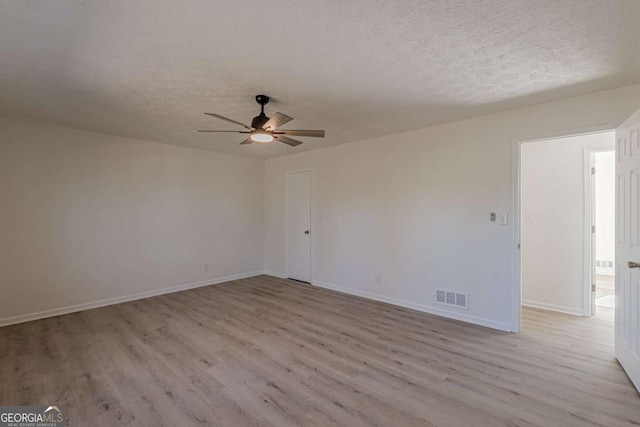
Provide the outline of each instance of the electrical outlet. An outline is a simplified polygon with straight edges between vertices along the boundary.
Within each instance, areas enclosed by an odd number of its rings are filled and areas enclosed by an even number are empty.
[[[210,268],[210,264],[209,263],[205,263],[203,268],[206,273],[207,270],[208,272]]]
[[[375,276],[375,280],[376,284],[381,284],[382,280],[382,278],[380,274],[376,274]]]

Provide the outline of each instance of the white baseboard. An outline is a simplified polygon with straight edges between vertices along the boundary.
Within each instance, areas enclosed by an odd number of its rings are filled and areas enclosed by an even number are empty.
[[[123,296],[99,300],[92,302],[57,308],[26,314],[4,318],[0,318],[0,327],[56,316],[111,305],[177,292],[186,290],[255,276],[265,273],[262,271],[252,272],[211,279],[199,282],[185,284]]]
[[[286,274],[284,273],[267,270],[265,270],[263,274],[268,275],[280,278],[286,278]]]
[[[0,319],[0,327],[51,317],[137,300],[216,284],[260,275],[264,274],[280,278],[287,276],[283,273],[265,270],[216,278],[199,282],[185,284],[118,297],[110,298],[97,301],[52,309]],[[387,303],[423,312],[487,327],[503,331],[512,331],[509,324],[469,315],[464,313],[459,313],[436,307],[428,306],[351,288],[343,287],[320,281],[313,281],[313,285],[332,290],[373,300]],[[537,308],[551,309],[537,306]]]
[[[528,300],[522,300],[522,305],[525,306],[544,310],[551,311],[578,316],[584,316],[583,308],[577,308],[564,306],[545,303],[536,301]]]
[[[499,322],[463,313],[454,312],[450,310],[415,303],[356,289],[339,286],[325,282],[313,281],[312,284],[316,286],[348,294],[362,297],[373,300],[387,303],[431,314],[443,317],[457,320],[507,332],[512,332],[511,324]]]

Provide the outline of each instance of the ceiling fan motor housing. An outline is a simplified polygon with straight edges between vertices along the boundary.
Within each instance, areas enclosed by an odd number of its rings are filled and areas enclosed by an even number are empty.
[[[265,123],[269,120],[269,117],[265,115],[264,111],[264,107],[269,101],[269,96],[265,95],[257,95],[256,100],[261,106],[261,114],[253,118],[251,123],[251,127],[255,129],[261,129]]]
[[[264,124],[269,120],[269,117],[264,114],[264,112],[262,112],[257,116],[253,118],[251,123],[251,127],[255,129],[261,129]]]

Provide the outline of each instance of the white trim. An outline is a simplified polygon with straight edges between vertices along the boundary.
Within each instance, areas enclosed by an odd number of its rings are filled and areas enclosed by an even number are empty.
[[[584,163],[583,167],[584,181],[584,186],[583,190],[584,194],[583,231],[583,299],[583,316],[589,317],[593,314],[592,311],[593,302],[591,297],[592,291],[592,287],[595,277],[593,277],[595,264],[594,241],[595,236],[591,229],[595,225],[594,204],[595,203],[594,196],[595,189],[594,182],[594,177],[591,170],[595,165],[594,151],[584,148]]]
[[[529,300],[522,300],[522,305],[525,306],[544,310],[551,311],[577,316],[583,316],[583,308],[578,308],[563,306],[551,304]]]
[[[520,247],[521,235],[520,218],[521,204],[520,197],[521,179],[520,174],[521,152],[521,146],[524,141],[514,140],[512,144],[512,213],[513,211],[511,230],[512,237],[511,242],[511,281],[512,285],[511,290],[511,331],[518,334],[521,330],[521,254]]]
[[[559,139],[577,136],[582,136],[601,133],[612,132],[616,130],[616,127],[609,123],[606,123],[595,126],[590,126],[582,128],[575,128],[529,135],[522,135],[514,137],[512,141],[520,144],[532,142],[541,142],[547,140]]]
[[[521,252],[519,248],[521,241],[521,178],[520,174],[521,168],[521,146],[525,143],[575,136],[608,132],[615,131],[615,127],[608,123],[583,128],[562,130],[554,132],[547,132],[542,134],[527,136],[519,136],[512,138],[512,198],[513,220],[511,224],[512,243],[511,258],[511,308],[511,331],[518,333],[521,331],[522,298],[521,283]]]
[[[286,273],[272,271],[270,270],[265,270],[263,273],[263,274],[279,278],[286,279],[287,277]]]
[[[117,304],[182,291],[221,283],[261,275],[265,273],[262,271],[258,271],[247,273],[234,275],[197,282],[168,287],[168,288],[157,289],[129,295],[104,299],[96,301],[69,306],[45,310],[37,312],[4,318],[0,318],[0,327],[56,316]]]
[[[463,313],[455,312],[437,307],[429,306],[389,297],[369,292],[351,288],[344,287],[320,281],[315,281],[311,283],[316,286],[335,291],[365,298],[419,311],[435,315],[478,325],[507,332],[511,332],[511,327],[508,323],[498,322],[492,320]]]

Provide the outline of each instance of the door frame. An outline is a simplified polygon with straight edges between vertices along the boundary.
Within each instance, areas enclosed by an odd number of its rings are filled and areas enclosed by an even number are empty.
[[[612,152],[615,154],[615,130],[613,130],[613,148],[606,147],[590,148],[584,148],[584,219],[584,275],[585,279],[583,317],[591,317],[595,301],[593,299],[592,285],[595,285],[596,265],[595,266],[596,254],[595,237],[598,231],[592,232],[592,226],[595,227],[595,179],[590,170],[595,167],[595,156],[597,153]],[[599,133],[605,133],[608,131],[598,132]]]
[[[313,284],[313,275],[314,267],[313,269],[314,249],[314,230],[313,217],[314,219],[313,210],[314,202],[313,196],[314,192],[313,191],[314,173],[312,168],[305,168],[303,169],[299,169],[288,171],[285,174],[285,235],[285,278],[289,278],[289,266],[288,262],[289,246],[288,206],[289,196],[289,191],[287,183],[289,175],[305,172],[309,172],[310,219],[309,217],[310,229],[310,249],[309,272],[309,276],[310,284]]]
[[[511,255],[511,331],[518,334],[521,330],[522,302],[522,276],[521,267],[522,263],[520,246],[521,240],[521,150],[523,144],[567,137],[609,132],[615,131],[616,127],[608,123],[593,126],[547,132],[530,135],[523,135],[512,138],[512,205],[513,219],[511,223],[512,246]]]

